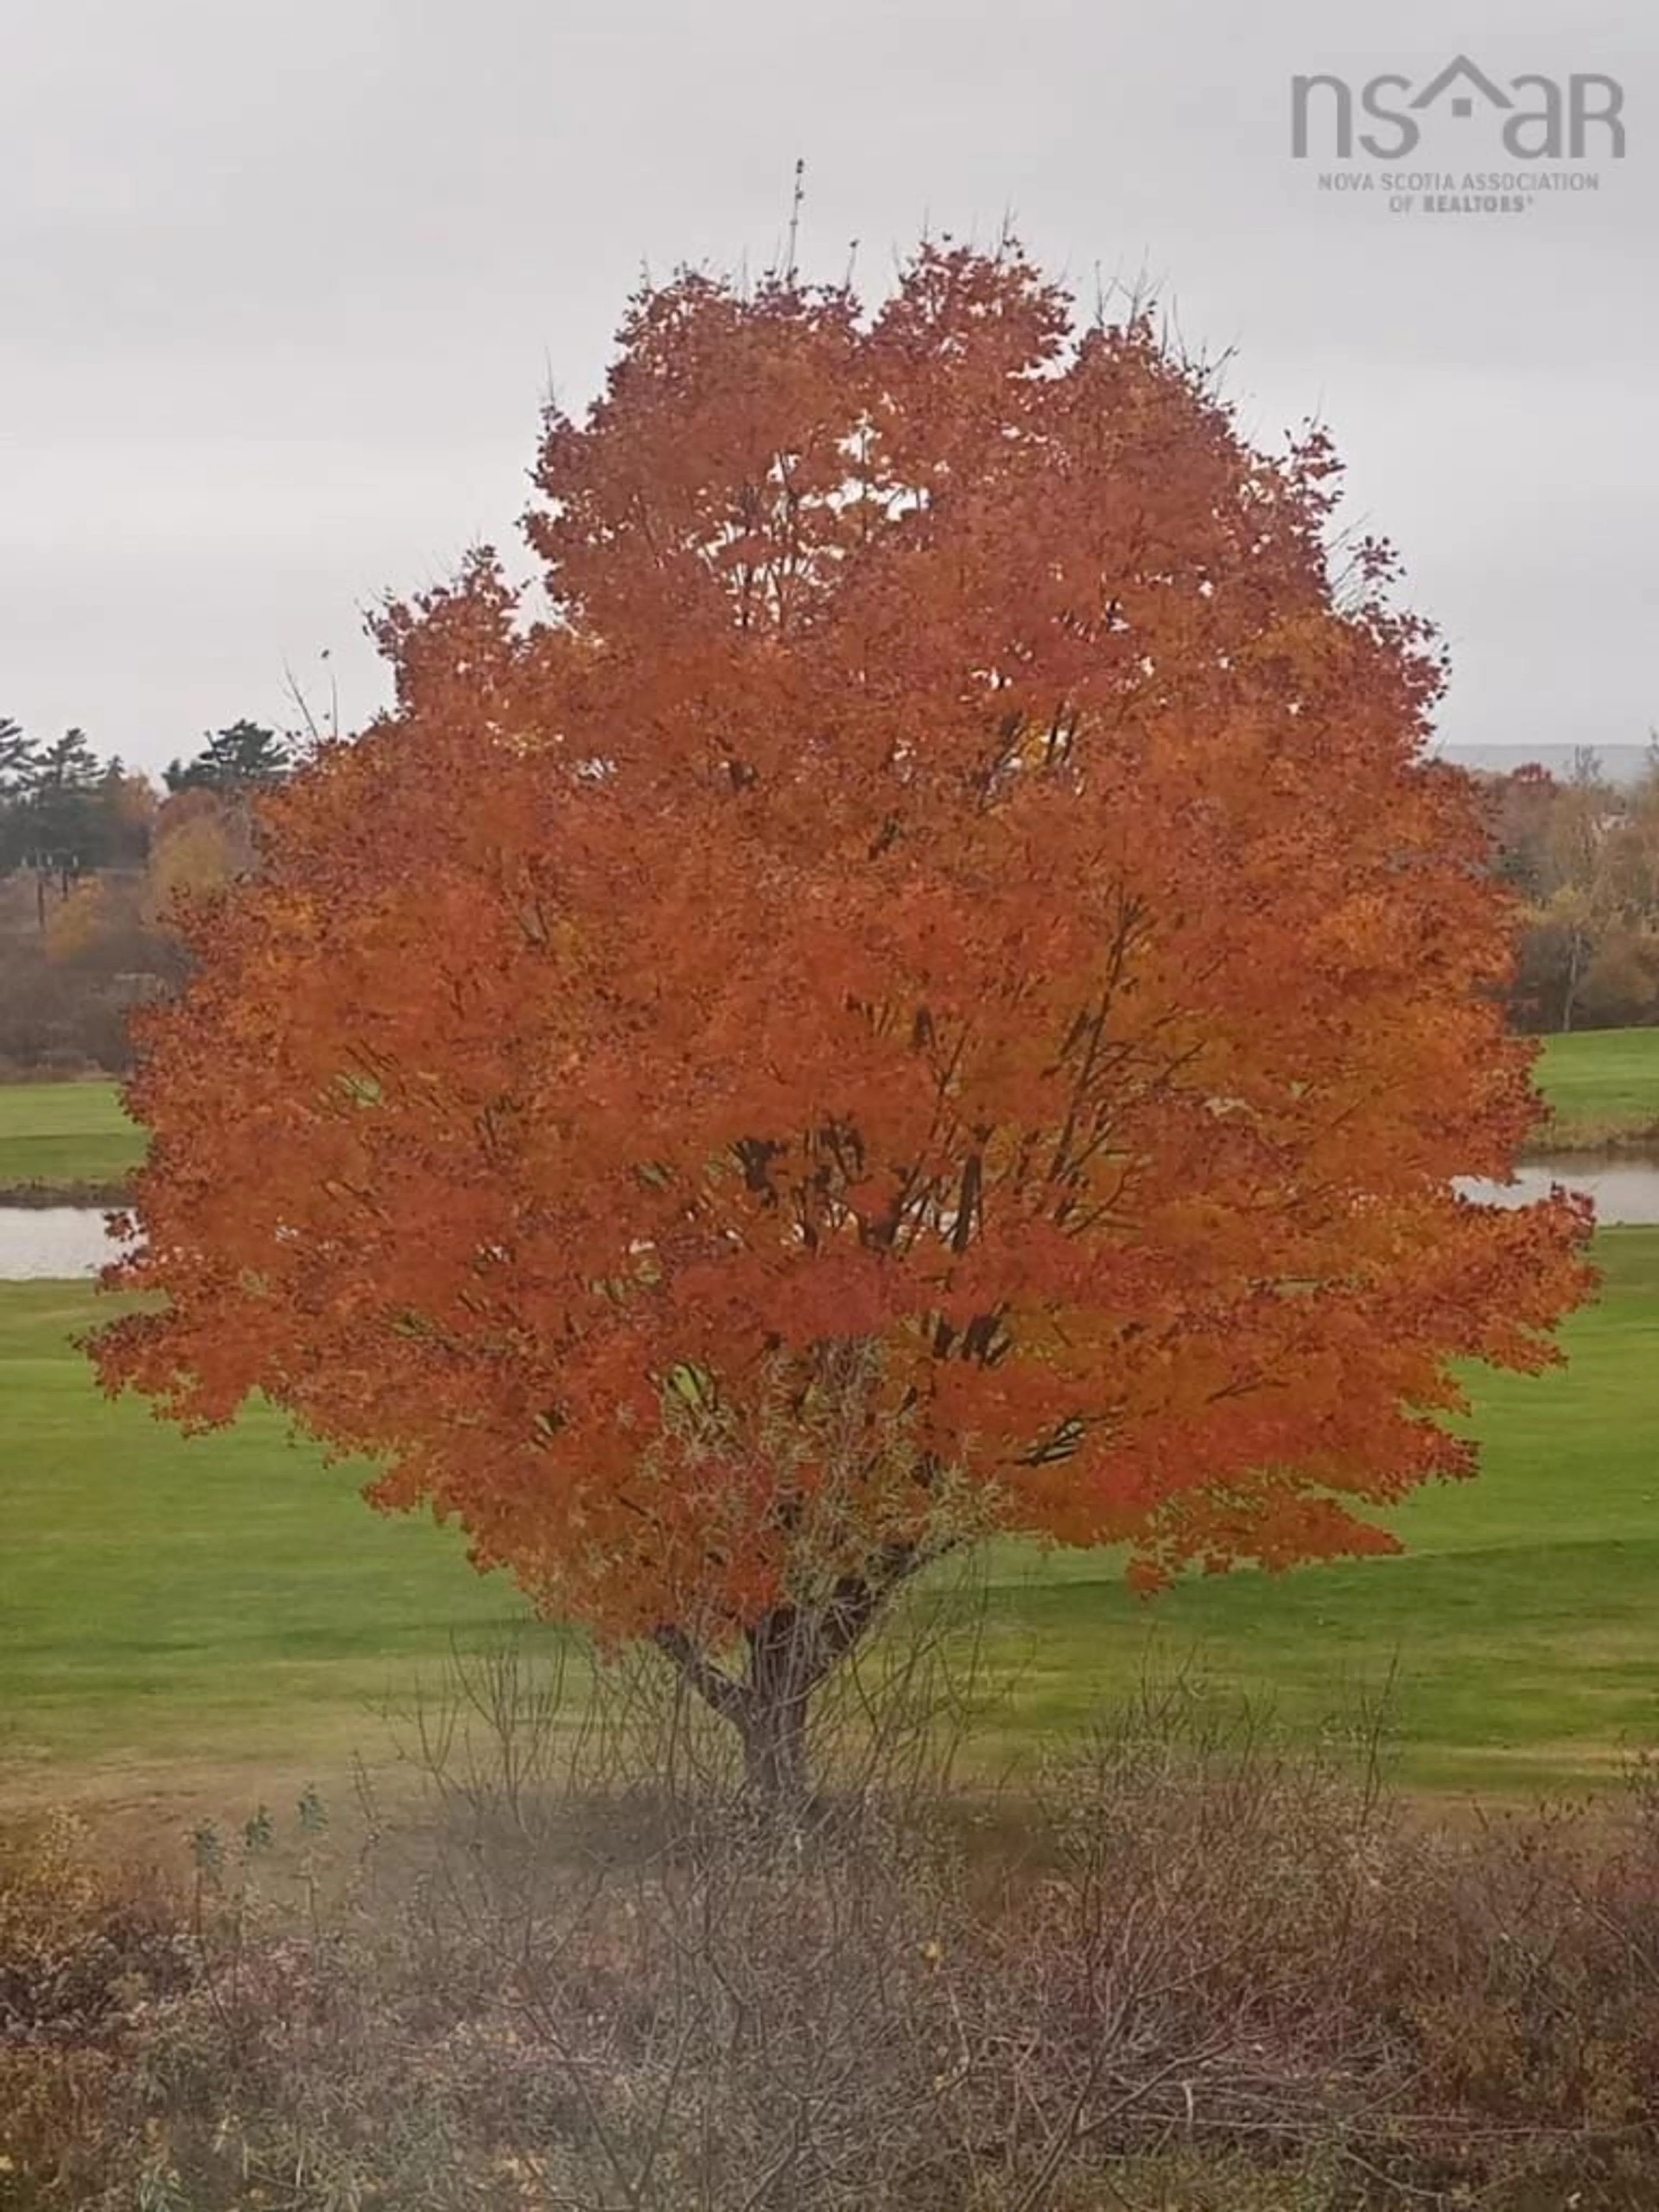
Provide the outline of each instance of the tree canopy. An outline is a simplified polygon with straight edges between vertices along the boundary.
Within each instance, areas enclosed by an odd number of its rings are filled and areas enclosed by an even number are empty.
[[[117,1288],[167,1294],[97,1338],[100,1373],[193,1428],[225,1421],[258,1389],[335,1449],[377,1460],[376,1502],[459,1516],[481,1565],[506,1565],[544,1607],[613,1635],[653,1634],[715,1700],[764,1696],[763,1658],[788,1629],[795,1686],[809,1685],[932,1548],[966,1525],[1127,1548],[1135,1577],[1394,1548],[1376,1515],[1426,1479],[1473,1471],[1458,1364],[1544,1366],[1556,1322],[1586,1291],[1587,1209],[1565,1197],[1507,1212],[1466,1203],[1454,1177],[1506,1175],[1540,1111],[1502,1009],[1515,921],[1469,782],[1425,751],[1443,665],[1426,623],[1392,606],[1393,556],[1374,540],[1330,555],[1340,464],[1322,430],[1253,451],[1206,370],[1174,355],[1148,317],[1090,323],[1013,248],[986,255],[945,243],[921,248],[873,313],[842,289],[682,275],[631,302],[607,387],[581,422],[548,413],[526,532],[552,612],[534,620],[487,550],[447,586],[384,615],[396,706],[259,801],[263,873],[196,902],[189,988],[141,1017],[131,1106],[155,1136]],[[749,1677],[716,1671],[723,1643],[745,1634]]]
[[[187,763],[173,760],[164,771],[164,782],[171,793],[204,787],[227,795],[263,789],[284,777],[294,765],[293,748],[270,729],[243,718],[210,737],[200,752]]]

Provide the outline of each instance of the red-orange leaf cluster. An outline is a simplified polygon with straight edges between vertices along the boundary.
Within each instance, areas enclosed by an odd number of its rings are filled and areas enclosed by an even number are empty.
[[[1529,1059],[1498,1012],[1513,917],[1481,867],[1483,827],[1465,781],[1425,750],[1442,672],[1425,626],[1390,609],[1389,556],[1368,544],[1338,583],[1326,547],[1339,468],[1317,431],[1273,457],[1249,450],[1204,373],[1172,357],[1147,321],[1088,329],[1022,257],[927,247],[872,314],[842,290],[683,277],[633,303],[608,388],[582,422],[549,417],[528,531],[554,614],[532,622],[491,556],[381,626],[398,685],[395,710],[262,802],[263,872],[193,911],[194,980],[180,1003],[145,1013],[131,1108],[155,1133],[135,1210],[143,1243],[112,1283],[167,1296],[97,1340],[101,1375],[199,1427],[262,1390],[333,1448],[380,1462],[380,1503],[435,1505],[543,1601],[611,1633],[659,1631],[697,1607],[751,1625],[792,1595],[811,1501],[835,1494],[837,1574],[925,1549],[948,1494],[995,1525],[1132,1550],[1137,1574],[1386,1547],[1365,1513],[1473,1459],[1449,1428],[1462,1360],[1534,1369],[1586,1285],[1584,1211],[1565,1200],[1495,1212],[1455,1196],[1454,1176],[1505,1174],[1536,1116]]]

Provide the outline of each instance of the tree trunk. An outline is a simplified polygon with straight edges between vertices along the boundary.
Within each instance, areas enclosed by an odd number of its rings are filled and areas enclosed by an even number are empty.
[[[791,1812],[804,1808],[811,1795],[807,1749],[808,1695],[805,1692],[781,1692],[769,1699],[760,1698],[751,1687],[750,1707],[740,1725],[747,1784],[757,1800],[774,1812]]]
[[[1565,983],[1560,1028],[1562,1034],[1571,1034],[1574,1013],[1583,968],[1587,963],[1586,957],[1575,936],[1571,946]]]
[[[805,1619],[793,1607],[777,1607],[747,1632],[748,1662],[744,1684],[744,1707],[738,1723],[743,1739],[747,1780],[763,1802],[775,1808],[793,1811],[803,1808],[808,1796],[807,1727],[811,1697],[829,1668],[819,1623]]]
[[[735,1728],[742,1742],[746,1780],[758,1800],[773,1813],[804,1811],[813,1795],[808,1754],[808,1726],[812,1698],[835,1668],[869,1631],[893,1592],[921,1565],[923,1555],[916,1547],[894,1543],[878,1554],[866,1575],[848,1577],[815,1609],[779,1604],[744,1632],[745,1663],[741,1673],[727,1671],[700,1642],[676,1626],[660,1626],[652,1639],[708,1707]]]

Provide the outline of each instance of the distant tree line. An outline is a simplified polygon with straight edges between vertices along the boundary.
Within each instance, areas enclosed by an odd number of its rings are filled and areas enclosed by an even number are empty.
[[[41,741],[0,715],[0,1071],[126,1066],[126,1012],[136,1000],[179,986],[183,957],[165,919],[175,892],[210,888],[258,865],[252,801],[294,769],[295,740],[244,719],[206,736],[198,751],[170,761],[158,781],[97,750],[79,727]],[[1632,787],[1611,784],[1594,752],[1581,750],[1564,776],[1532,766],[1505,774],[1479,774],[1492,823],[1492,866],[1520,899],[1519,959],[1510,1005],[1516,1027],[1547,1032],[1659,1022],[1659,740],[1644,775]]]
[[[1545,1032],[1647,1024],[1659,1020],[1659,748],[1651,745],[1645,770],[1636,784],[1616,787],[1605,778],[1595,753],[1581,750],[1565,777],[1534,766],[1480,780],[1487,793],[1493,840],[1493,866],[1519,896],[1522,915],[1517,970],[1511,994],[1511,1013],[1518,1027]]]
[[[79,727],[44,741],[0,715],[0,1071],[123,1069],[127,1063],[126,1012],[136,1000],[176,988],[183,975],[183,956],[166,922],[169,903],[179,890],[208,888],[256,865],[252,799],[290,772],[295,754],[289,740],[246,719],[208,736],[198,753],[170,762],[158,784],[115,755],[102,758]]]

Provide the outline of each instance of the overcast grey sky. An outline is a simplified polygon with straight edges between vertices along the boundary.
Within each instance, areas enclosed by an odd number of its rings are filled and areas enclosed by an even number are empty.
[[[506,0],[3,0],[0,30],[0,709],[43,737],[79,722],[100,747],[153,768],[239,714],[292,725],[285,664],[320,707],[332,669],[348,727],[381,703],[381,672],[360,629],[367,603],[438,580],[471,541],[512,542],[547,380],[574,408],[596,388],[623,301],[644,264],[768,262],[784,233],[794,159],[809,164],[800,259],[811,276],[840,276],[852,240],[867,295],[925,225],[989,241],[1007,214],[1037,258],[1091,292],[1094,271],[1155,278],[1190,343],[1238,350],[1229,383],[1262,439],[1319,412],[1348,458],[1351,516],[1395,538],[1408,561],[1412,598],[1444,627],[1456,672],[1442,729],[1449,743],[1638,743],[1659,713],[1659,12],[1650,0],[1268,0],[1255,9],[1171,0],[1140,9],[1035,0],[612,1]],[[1390,213],[1387,192],[1321,192],[1322,160],[1291,158],[1289,81],[1296,71],[1426,80],[1460,51],[1502,84],[1524,71],[1610,74],[1625,88],[1626,158],[1589,153],[1599,191],[1542,197],[1522,214]],[[1414,170],[1510,167],[1489,106],[1459,121],[1443,100],[1427,114]]]

